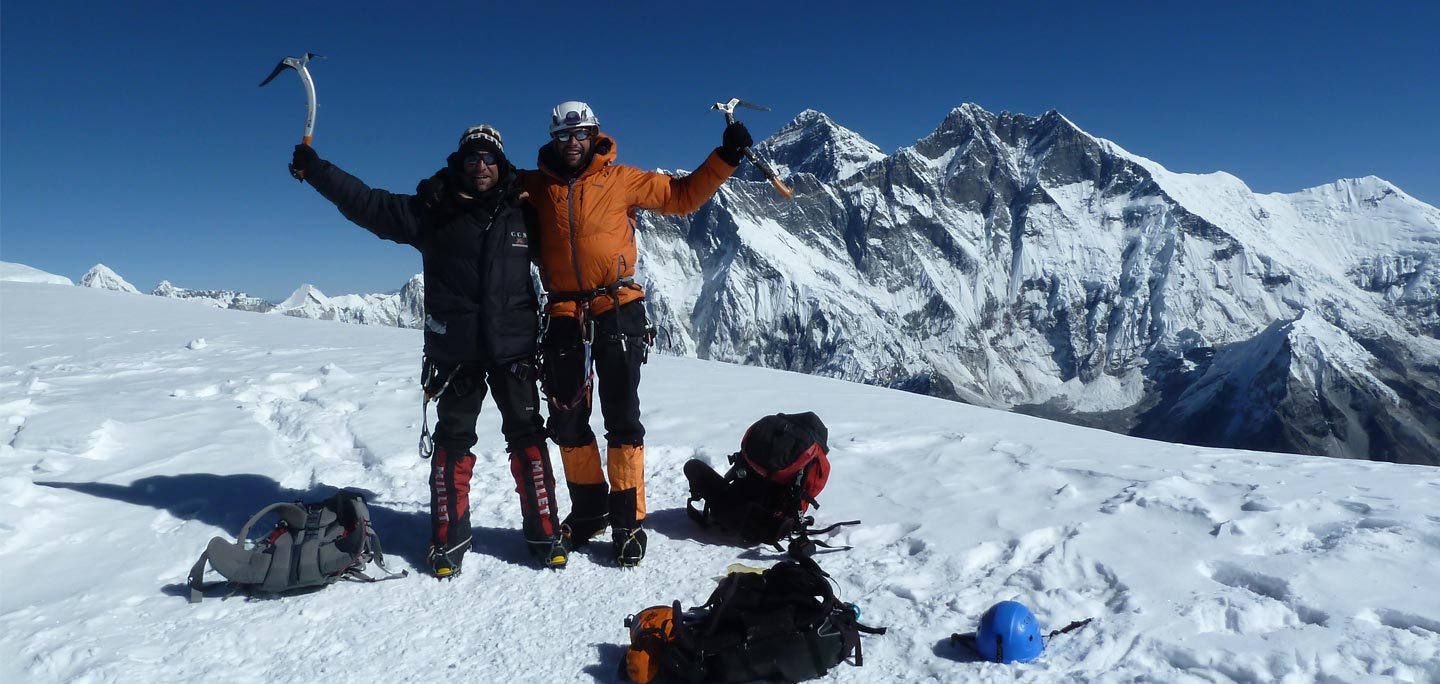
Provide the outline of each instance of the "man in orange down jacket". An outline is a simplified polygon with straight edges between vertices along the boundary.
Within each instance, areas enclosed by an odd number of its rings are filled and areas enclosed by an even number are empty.
[[[637,565],[645,554],[644,434],[638,395],[640,370],[654,336],[644,309],[644,290],[633,280],[637,258],[635,227],[636,208],[677,215],[694,212],[707,202],[733,172],[753,140],[742,123],[727,126],[721,144],[693,174],[680,178],[616,163],[616,140],[601,132],[599,121],[587,103],[567,100],[553,109],[549,130],[552,140],[539,149],[538,171],[520,171],[518,179],[539,215],[539,272],[548,295],[548,324],[540,347],[544,366],[542,381],[551,405],[548,428],[560,448],[572,509],[561,525],[569,548],[584,545],[610,526],[615,562],[623,567]],[[590,422],[592,366],[606,432],[605,469]]]

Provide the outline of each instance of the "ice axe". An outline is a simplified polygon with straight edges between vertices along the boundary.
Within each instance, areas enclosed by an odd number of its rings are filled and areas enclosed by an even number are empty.
[[[317,101],[313,81],[307,69],[307,64],[310,59],[315,58],[323,59],[325,57],[311,53],[307,53],[302,57],[285,57],[259,86],[263,87],[272,81],[286,68],[294,69],[298,74],[306,91],[307,101],[307,114],[302,142],[307,146],[311,144],[317,107]],[[292,175],[298,180],[304,180],[304,170],[291,170]]]
[[[793,189],[787,186],[780,180],[772,167],[762,159],[749,147],[742,148],[744,154],[754,165],[758,167],[775,188],[787,199],[792,198],[794,193]],[[738,107],[770,112],[770,108],[757,105],[733,97],[727,102],[714,104],[712,108],[723,112],[729,125],[737,122],[733,111]]]

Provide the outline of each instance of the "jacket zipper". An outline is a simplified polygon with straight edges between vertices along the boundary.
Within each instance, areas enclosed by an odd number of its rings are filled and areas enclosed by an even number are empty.
[[[578,258],[577,227],[575,221],[575,184],[577,179],[571,178],[568,182],[568,191],[567,200],[568,220],[570,232],[570,242],[572,254],[572,265],[575,271],[576,281],[576,291],[582,293],[585,289],[581,273],[581,269]]]

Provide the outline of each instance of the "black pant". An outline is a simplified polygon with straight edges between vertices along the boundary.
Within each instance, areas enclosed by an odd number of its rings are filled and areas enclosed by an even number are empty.
[[[509,453],[516,453],[531,445],[543,444],[545,438],[544,423],[539,410],[539,401],[533,366],[527,363],[491,368],[482,368],[475,365],[436,361],[438,383],[450,377],[450,384],[438,398],[436,428],[433,436],[436,446],[456,454],[467,454],[478,441],[476,423],[488,388],[501,415],[503,433]]]
[[[642,300],[637,300],[592,318],[595,327],[591,352],[608,446],[642,445],[645,431],[640,419],[641,414],[638,393],[641,371],[647,352],[644,336],[648,323]],[[553,400],[573,404],[568,408],[557,407],[552,400],[548,426],[557,444],[562,447],[585,446],[596,440],[589,423],[592,412],[589,394],[582,391],[585,374],[583,345],[577,319],[570,317],[553,317],[544,339],[546,389]]]
[[[532,366],[527,363],[486,369],[475,365],[436,361],[432,392],[448,379],[448,384],[439,395],[430,480],[433,547],[448,554],[461,553],[469,546],[472,534],[468,496],[475,457],[469,452],[477,442],[476,423],[488,387],[501,414],[503,432],[509,454],[521,454],[532,448],[544,461],[544,475],[551,478],[545,442],[544,424],[539,412],[539,399]]]

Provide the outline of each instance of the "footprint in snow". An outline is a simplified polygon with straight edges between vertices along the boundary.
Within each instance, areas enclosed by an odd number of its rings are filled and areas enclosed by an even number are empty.
[[[1264,633],[1302,624],[1325,626],[1331,617],[1324,612],[1305,605],[1297,598],[1288,580],[1268,575],[1234,563],[1205,563],[1200,566],[1200,572],[1215,582],[1250,596],[1250,601],[1238,601],[1219,596],[1212,602],[1197,602],[1196,611],[1205,612],[1205,606],[1223,606],[1225,631],[1246,634]]]
[[[890,523],[884,524],[863,526],[849,534],[846,543],[856,547],[876,548],[891,545],[909,536],[921,527],[917,524],[908,524]]]
[[[1440,620],[1434,619],[1403,611],[1385,608],[1380,608],[1373,611],[1373,616],[1379,623],[1391,628],[1406,631],[1426,639],[1435,639],[1440,638]]]

